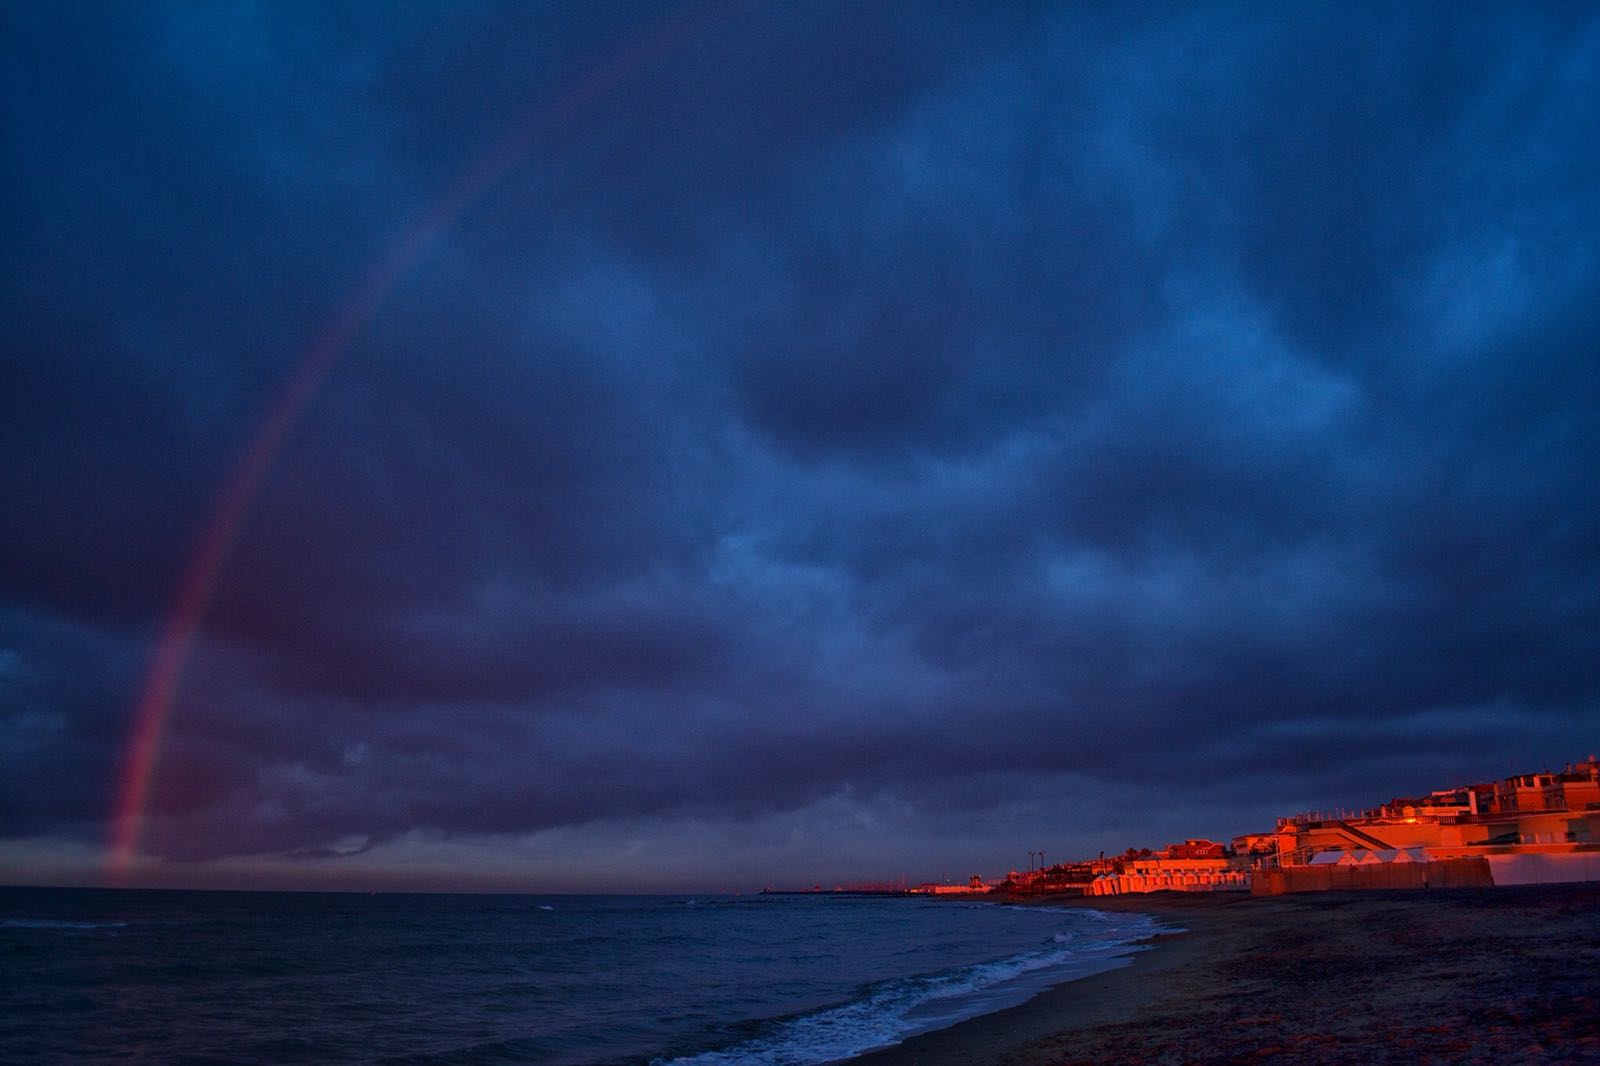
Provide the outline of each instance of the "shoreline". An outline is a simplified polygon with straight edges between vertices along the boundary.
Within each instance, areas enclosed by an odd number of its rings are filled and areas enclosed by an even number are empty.
[[[847,1060],[867,1066],[933,1066],[986,1063],[1026,1066],[1080,1062],[1233,1062],[1287,1056],[1308,1062],[1562,1058],[1600,1062],[1600,884],[1396,892],[1329,893],[1268,897],[1231,893],[1039,900],[1040,904],[1150,914],[1185,931],[1156,935],[1149,949],[1133,953],[1127,965],[1048,988],[1023,1004],[908,1038],[900,1044]]]
[[[872,1051],[844,1061],[865,1066],[939,1066],[994,1061],[993,1055],[1015,1051],[1029,1044],[1090,1024],[1131,1018],[1155,993],[1158,976],[1193,959],[1202,948],[1211,923],[1205,915],[1221,908],[1248,903],[1249,893],[1160,893],[1134,899],[1124,896],[1090,897],[1076,895],[996,901],[999,905],[1064,907],[1152,915],[1174,929],[1134,942],[1118,966],[1049,987],[1023,1003],[962,1021],[948,1027],[916,1034],[893,1046]]]

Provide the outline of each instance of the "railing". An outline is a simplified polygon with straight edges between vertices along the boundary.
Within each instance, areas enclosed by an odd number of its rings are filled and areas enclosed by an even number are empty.
[[[1304,812],[1288,817],[1281,817],[1276,821],[1279,828],[1291,825],[1298,826],[1321,822],[1335,822],[1356,819],[1369,819],[1382,817],[1382,807],[1361,810],[1347,809],[1336,809]]]
[[[1262,868],[1277,868],[1283,866],[1285,856],[1299,858],[1295,861],[1286,864],[1292,866],[1304,865],[1306,860],[1318,850],[1309,845],[1297,848],[1285,853],[1275,852],[1262,856],[1258,864]]]

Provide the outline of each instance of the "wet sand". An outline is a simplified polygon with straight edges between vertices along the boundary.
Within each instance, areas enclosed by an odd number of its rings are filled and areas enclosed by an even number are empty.
[[[1571,886],[1299,895],[1260,899],[1240,894],[1194,895],[1167,894],[1094,901],[1096,908],[1153,912],[1187,932],[1159,937],[1127,967],[1053,988],[1025,1004],[917,1038],[854,1061],[879,1066],[997,1063],[1018,1066],[1070,1063],[1377,1062],[1600,1062],[1600,884]]]

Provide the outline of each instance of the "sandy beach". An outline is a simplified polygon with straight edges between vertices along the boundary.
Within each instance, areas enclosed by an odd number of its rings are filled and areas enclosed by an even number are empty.
[[[1095,901],[1096,908],[1155,912],[1186,931],[1159,937],[1124,968],[1057,987],[1018,1007],[909,1040],[856,1061],[878,1066],[991,1063],[1030,1066],[1065,1063],[1352,1062],[1600,1062],[1600,884],[1572,886],[1380,893],[1335,893],[1274,897],[1165,894]]]

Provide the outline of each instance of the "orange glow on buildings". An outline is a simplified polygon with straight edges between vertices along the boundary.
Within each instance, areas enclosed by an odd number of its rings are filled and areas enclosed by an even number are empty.
[[[1593,755],[1558,772],[1516,775],[1495,783],[1481,783],[1434,791],[1425,796],[1398,799],[1363,812],[1310,812],[1278,820],[1272,853],[1262,857],[1260,866],[1277,874],[1258,880],[1257,891],[1301,891],[1321,888],[1434,887],[1447,884],[1518,884],[1600,880],[1600,760]],[[1340,875],[1338,868],[1388,866],[1398,862],[1416,868],[1382,874]]]

